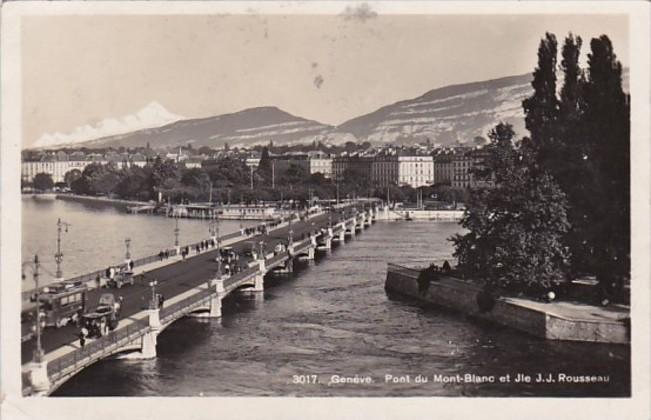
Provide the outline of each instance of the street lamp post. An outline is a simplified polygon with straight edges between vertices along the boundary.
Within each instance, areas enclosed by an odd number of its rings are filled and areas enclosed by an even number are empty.
[[[71,226],[69,223],[63,221],[59,218],[57,222],[57,251],[55,255],[55,259],[57,267],[56,270],[56,279],[63,279],[62,266],[63,258],[63,254],[61,250],[61,238],[62,228],[65,227],[65,232],[68,233],[68,227]]]
[[[130,244],[131,240],[128,236],[125,240],[126,250],[126,258],[128,261],[131,257],[130,252]]]
[[[27,266],[32,268],[33,278],[35,285],[36,312],[35,317],[35,324],[36,346],[33,356],[33,361],[36,363],[42,363],[44,352],[42,347],[41,334],[41,322],[40,299],[39,272],[40,262],[37,254],[36,256],[35,254],[33,262],[27,262],[23,263],[23,267]]]
[[[336,203],[338,206],[339,202],[339,183],[337,180],[336,187]]]
[[[175,216],[175,227],[174,231],[175,239],[175,247],[179,248],[179,235],[180,231],[179,226],[179,221],[178,216]]]
[[[219,219],[215,219],[214,228],[215,239],[217,243],[217,244],[219,248],[220,238],[220,230]]]
[[[157,280],[154,280],[149,282],[149,286],[151,287],[152,294],[150,306],[151,309],[156,309],[157,305],[156,298],[156,293],[155,288],[157,284]]]
[[[259,244],[259,255],[261,260],[264,260],[264,241],[260,241]]]

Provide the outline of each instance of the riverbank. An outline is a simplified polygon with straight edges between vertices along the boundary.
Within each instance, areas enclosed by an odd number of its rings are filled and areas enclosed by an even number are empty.
[[[56,199],[67,201],[84,202],[88,202],[103,203],[124,206],[125,208],[129,206],[138,206],[147,205],[151,203],[141,201],[127,200],[110,198],[108,197],[102,197],[90,196],[64,193],[56,194]]]
[[[396,209],[387,209],[379,213],[382,220],[419,220],[442,221],[459,221],[463,217],[464,211],[462,210],[428,210],[404,208]]]
[[[442,276],[439,280],[431,282],[424,288],[418,284],[418,277],[421,270],[392,264],[388,265],[385,289],[389,292],[393,292],[450,309],[473,317],[509,327],[542,338],[554,340],[625,344],[630,344],[630,311],[627,307],[612,305],[607,307],[595,306],[574,302],[560,301],[549,303],[539,302],[523,298],[503,297],[496,298],[491,309],[480,309],[477,297],[481,290],[481,286],[449,276]]]

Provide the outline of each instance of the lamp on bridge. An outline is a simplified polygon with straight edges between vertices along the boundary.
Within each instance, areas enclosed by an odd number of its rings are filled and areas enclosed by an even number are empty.
[[[212,239],[214,239],[216,244],[219,240],[219,220],[216,218],[214,218],[209,221],[209,233]]]
[[[126,260],[130,260],[131,257],[130,252],[130,244],[131,240],[128,236],[125,240],[126,252]]]
[[[68,233],[68,227],[72,225],[63,221],[59,218],[57,222],[57,251],[55,255],[55,259],[57,267],[56,272],[56,277],[59,281],[63,279],[62,266],[63,258],[63,254],[61,251],[61,238],[62,228],[65,227],[65,232]]]
[[[264,260],[265,256],[264,255],[264,241],[260,241],[259,244],[259,258],[262,260]]]
[[[151,287],[152,295],[150,305],[150,309],[155,309],[158,307],[158,303],[156,297],[156,293],[155,288],[157,284],[157,280],[153,280],[149,282],[149,286]]]
[[[175,242],[174,244],[177,249],[177,253],[178,252],[179,242],[179,235],[180,231],[179,226],[178,215],[175,215],[175,227],[174,232],[175,238]]]
[[[34,284],[35,282],[35,297],[36,299],[35,318],[36,349],[34,350],[33,361],[37,363],[42,363],[44,353],[41,341],[41,322],[40,299],[39,276],[39,268],[40,264],[38,255],[34,255],[34,262],[26,262],[22,264],[22,268],[28,267],[32,269]],[[23,273],[23,278],[25,277]]]

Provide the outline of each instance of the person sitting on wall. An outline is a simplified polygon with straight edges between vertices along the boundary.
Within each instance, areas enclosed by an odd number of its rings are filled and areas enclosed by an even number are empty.
[[[431,263],[429,267],[421,271],[417,279],[419,293],[422,294],[426,293],[429,288],[430,282],[439,280],[439,270],[435,263]]]

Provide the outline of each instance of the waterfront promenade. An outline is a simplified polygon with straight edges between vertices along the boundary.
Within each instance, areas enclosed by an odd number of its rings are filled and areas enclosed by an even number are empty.
[[[330,213],[318,212],[291,223],[285,221],[263,234],[241,236],[239,232],[220,239],[221,246],[230,246],[243,257],[250,248],[264,248],[264,258],[254,260],[252,256],[244,257],[241,262],[250,265],[248,270],[225,280],[216,274],[218,264],[214,261],[219,252],[217,248],[192,254],[184,260],[177,256],[161,261],[153,261],[138,268],[137,274],[145,273],[144,279],[140,275],[136,285],[113,291],[118,296],[123,297],[120,323],[112,337],[118,337],[120,330],[130,341],[122,348],[135,350],[133,342],[138,341],[137,347],[143,347],[151,315],[147,308],[153,292],[148,282],[156,280],[156,292],[166,296],[165,307],[161,311],[177,306],[178,312],[166,314],[168,323],[198,308],[214,294],[212,289],[205,289],[207,284],[214,285],[215,278],[219,279],[217,293],[222,288],[218,304],[220,308],[225,285],[228,293],[255,280],[256,291],[262,291],[257,285],[267,271],[276,268],[291,269],[291,260],[302,253],[307,256],[313,256],[318,244],[329,245],[335,234],[341,241],[348,230],[349,235],[370,224],[373,210],[367,202],[367,210],[362,210],[362,205],[350,205]],[[42,338],[45,362],[59,361],[72,353],[79,352],[78,330],[75,326],[70,325],[57,329],[49,328],[44,331]],[[34,366],[30,362],[35,346],[34,339],[22,344],[23,370],[27,377]],[[290,251],[275,256],[273,251],[278,244],[287,244],[289,235],[296,245]],[[105,289],[96,288],[88,292],[89,306],[94,306]],[[133,337],[129,337],[129,331],[137,331]],[[75,372],[83,368],[75,363]],[[86,350],[92,345],[92,341],[86,345]],[[44,368],[52,374],[53,368]],[[25,386],[28,394],[31,387]],[[209,309],[213,313],[212,302]],[[97,361],[88,359],[89,363]]]

